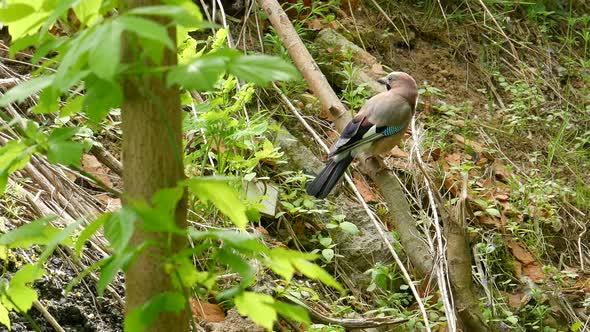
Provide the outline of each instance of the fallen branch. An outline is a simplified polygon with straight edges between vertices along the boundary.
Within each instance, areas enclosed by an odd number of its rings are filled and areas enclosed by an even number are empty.
[[[490,331],[489,327],[486,323],[480,310],[479,301],[472,283],[472,269],[471,258],[468,241],[466,219],[467,181],[466,174],[463,181],[463,187],[460,199],[457,206],[457,212],[455,217],[447,216],[443,219],[445,231],[445,235],[449,244],[447,251],[449,258],[449,274],[458,315],[465,331]]]
[[[273,26],[281,38],[295,64],[308,83],[310,88],[320,101],[323,108],[329,111],[338,130],[342,131],[351,119],[351,114],[346,109],[333,90],[297,34],[288,17],[276,0],[258,0],[259,3],[266,13]],[[364,173],[377,176],[373,178],[376,182],[381,192],[392,208],[399,206],[408,206],[402,191],[398,182],[387,171],[383,171],[379,163],[368,163],[363,165]],[[370,218],[396,261],[421,310],[426,330],[430,331],[429,319],[424,306],[423,301],[418,293],[414,284],[390,242],[385,236],[382,226],[376,219],[373,214],[369,213]],[[419,234],[408,209],[404,211],[392,210],[401,213],[391,216],[399,223],[403,219],[408,229],[414,225],[415,234]],[[428,256],[428,250],[420,252],[406,251],[415,266],[421,266]],[[415,241],[410,231],[404,238],[403,244],[412,245],[421,241]],[[360,198],[361,202],[366,210],[368,207],[356,189],[356,193]],[[421,270],[421,275],[427,275],[430,271]],[[347,181],[352,184],[351,179],[347,176]]]
[[[115,158],[115,157],[102,147],[97,145],[93,145],[90,151],[97,159],[111,170],[116,174],[121,177],[122,176],[123,168],[121,162]]]
[[[60,332],[66,332],[63,328],[57,321],[47,310],[39,301],[35,300],[33,303],[33,305],[42,315],[54,329],[55,331]]]
[[[276,0],[259,0],[269,19],[282,40],[295,64],[304,77],[313,93],[318,98],[323,109],[329,111],[334,119],[334,124],[337,130],[341,131],[351,119],[352,115],[343,105],[320,70],[297,34],[286,14]],[[410,261],[415,269],[414,273],[420,277],[426,277],[431,273],[433,264],[431,255],[416,226],[416,222],[412,217],[409,206],[398,180],[386,169],[382,168],[380,164],[376,162],[361,165],[364,174],[369,175],[376,184],[388,206],[388,215],[400,237],[400,241]]]
[[[430,331],[428,317],[422,300],[407,270],[384,232],[384,226],[369,208],[356,186],[348,174],[345,174],[345,179],[355,194],[358,200],[362,205],[382,240],[386,245],[392,255],[403,275],[406,282],[410,288],[413,294],[416,299],[422,313],[425,325],[427,330]],[[299,120],[322,148],[327,152],[329,152],[329,148],[325,145],[319,136],[305,120],[297,110],[290,102],[277,86],[273,84],[274,89],[278,92],[282,99],[292,112]]]
[[[7,89],[11,88],[17,85],[21,82],[18,78],[4,78],[0,79],[0,87]]]
[[[363,329],[380,327],[400,324],[409,320],[406,318],[381,317],[377,318],[342,318],[330,317],[323,314],[301,301],[289,298],[295,303],[305,308],[310,314],[314,322],[325,324],[339,325],[347,329]]]
[[[329,112],[332,116],[336,127],[340,129],[344,128],[351,119],[351,114],[336,95],[332,88],[298,35],[291,23],[287,15],[276,0],[258,0],[259,4],[263,8],[272,24],[283,42],[296,66],[302,74],[309,87],[320,102],[322,109]]]

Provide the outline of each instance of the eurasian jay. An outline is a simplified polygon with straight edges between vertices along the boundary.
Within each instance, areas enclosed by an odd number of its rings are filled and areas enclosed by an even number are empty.
[[[329,194],[354,158],[362,154],[367,157],[376,156],[391,149],[401,141],[414,113],[418,94],[416,82],[411,76],[403,72],[393,72],[376,81],[386,86],[387,90],[374,96],[367,101],[358,113],[346,126],[330,150],[328,163],[313,181],[306,186],[307,194],[323,199]]]

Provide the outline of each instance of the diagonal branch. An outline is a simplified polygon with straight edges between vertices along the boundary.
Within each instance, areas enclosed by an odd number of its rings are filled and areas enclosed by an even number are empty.
[[[345,173],[345,180],[351,188],[367,213],[374,226],[382,240],[386,245],[396,262],[419,305],[425,324],[427,330],[430,331],[428,317],[422,300],[406,268],[394,249],[393,246],[386,236],[383,223],[378,219],[370,209],[357,188],[349,175]],[[329,148],[325,145],[319,136],[284,95],[277,86],[273,84],[274,89],[278,92],[284,102],[313,137],[320,146],[327,152],[329,152]]]

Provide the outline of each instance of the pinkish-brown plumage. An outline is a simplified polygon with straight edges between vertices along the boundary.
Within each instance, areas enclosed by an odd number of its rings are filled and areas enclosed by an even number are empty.
[[[374,156],[390,150],[401,141],[414,113],[418,94],[416,82],[411,76],[403,72],[393,72],[377,81],[387,86],[387,91],[378,94],[369,99],[350,123],[343,130],[338,140],[332,147],[330,151],[330,162],[307,188],[307,193],[322,199],[327,196],[354,158],[360,155],[367,156]]]

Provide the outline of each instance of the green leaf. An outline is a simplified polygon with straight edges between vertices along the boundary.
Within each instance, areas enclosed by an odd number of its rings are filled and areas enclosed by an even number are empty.
[[[155,41],[173,50],[175,46],[171,39],[165,26],[150,20],[129,15],[124,15],[115,19],[114,24],[119,24],[126,30],[135,33],[139,37]]]
[[[169,211],[168,212],[168,207],[158,208],[160,207],[153,207],[145,202],[139,200],[137,201],[132,201],[131,206],[133,210],[137,215],[137,218],[141,220],[140,227],[146,231],[163,233],[161,232],[173,233],[181,235],[184,235],[183,230],[178,227],[176,223],[175,214]]]
[[[506,320],[512,324],[513,325],[519,324],[518,323],[519,320],[517,316],[512,315],[507,317],[506,316]]]
[[[67,294],[67,293],[71,292],[72,288],[74,287],[82,281],[87,275],[96,270],[105,263],[105,260],[100,260],[93,263],[93,264],[82,271],[74,278],[69,282],[65,289],[65,293]]]
[[[285,317],[290,319],[308,324],[310,323],[310,318],[308,313],[306,309],[299,306],[277,301],[273,304],[274,309],[281,315]]]
[[[34,38],[31,44],[26,46],[37,46],[35,52],[33,56],[30,60],[31,63],[36,63],[44,57],[49,53],[58,49],[64,44],[68,41],[69,37],[64,36],[58,37],[54,36],[51,34],[46,34],[42,36],[34,35],[28,37]]]
[[[242,278],[241,283],[243,287],[249,286],[254,279],[255,271],[251,265],[241,256],[236,254],[230,250],[225,248],[221,248],[218,252],[217,257],[220,263],[224,264],[228,266],[235,272],[239,274]]]
[[[339,227],[344,231],[353,235],[355,235],[359,233],[359,231],[356,225],[350,222],[343,222],[339,224]]]
[[[8,176],[15,171],[24,168],[28,162],[32,153],[34,152],[34,148],[31,148],[23,142],[13,140],[10,141],[0,148],[0,193],[3,193],[6,187],[8,180]]]
[[[15,310],[21,313],[27,312],[32,306],[33,302],[37,300],[38,296],[36,292],[29,284],[30,284],[37,279],[42,277],[43,271],[38,266],[29,264],[22,267],[19,271],[15,273],[13,277],[10,281],[6,293],[3,297],[2,303],[7,306],[8,309]]]
[[[77,17],[82,24],[87,26],[90,25],[98,19],[100,15],[99,10],[102,4],[102,0],[80,0],[77,5],[73,7],[73,9]]]
[[[47,245],[61,230],[48,224],[50,221],[55,220],[55,217],[45,217],[23,225],[7,233],[0,236],[0,245],[4,245],[10,248],[27,248],[34,244],[41,245]]]
[[[247,82],[251,82],[256,84],[263,85],[271,81],[286,81],[295,79],[299,77],[299,74],[295,67],[278,57],[263,55],[241,55],[241,56],[233,58],[228,67],[228,72]]]
[[[23,3],[12,3],[4,8],[0,8],[0,22],[4,25],[7,23],[11,23],[22,19],[35,12],[35,8]]]
[[[132,235],[134,230],[134,224],[137,217],[134,212],[127,208],[124,208],[113,214],[104,223],[104,234],[115,254],[120,254],[125,250]]]
[[[140,246],[133,248],[129,248],[122,252],[105,259],[105,263],[101,266],[101,270],[99,280],[97,284],[97,289],[99,296],[103,296],[104,292],[108,285],[119,271],[129,265],[139,253],[145,249],[146,247],[145,243]]]
[[[268,256],[269,260],[267,262],[273,271],[278,274],[284,277],[288,281],[291,279],[295,271],[294,262],[298,260],[313,260],[319,257],[315,254],[303,253],[298,251],[283,249],[285,248],[275,248],[270,251]]]
[[[227,63],[227,58],[212,55],[210,56],[204,56],[193,61],[185,65],[180,65],[170,70],[167,76],[167,85],[170,86],[177,84],[186,89],[194,89],[198,91],[207,91],[212,89],[221,76],[225,74]]]
[[[99,78],[92,75],[85,80],[87,91],[85,101],[86,113],[91,120],[98,122],[106,117],[112,108],[116,108],[120,106],[123,100],[123,96],[120,85]]]
[[[70,224],[62,230],[55,236],[51,240],[46,246],[46,247],[39,257],[37,262],[44,262],[53,252],[57,247],[60,244],[71,246],[71,240],[70,235],[81,225],[82,219],[78,221]]]
[[[67,101],[66,103],[62,108],[59,115],[61,117],[67,117],[73,115],[71,114],[79,113],[82,109],[85,100],[85,96],[83,95],[78,95]]]
[[[80,128],[74,127],[64,127],[60,128],[57,128],[52,131],[48,138],[48,141],[55,141],[55,142],[68,140],[78,133],[79,129]]]
[[[330,248],[322,250],[322,256],[328,261],[332,261],[332,258],[333,260],[335,254],[334,253],[333,249],[328,249]]]
[[[224,214],[229,217],[236,226],[243,230],[244,230],[248,222],[246,214],[246,209],[235,190],[228,185],[226,180],[222,179],[208,178],[196,178],[184,181],[190,191],[194,193],[201,200],[205,202],[210,201]]]
[[[158,208],[161,209],[172,216],[174,216],[178,202],[183,198],[185,188],[182,186],[177,186],[179,187],[167,188],[162,189],[155,193],[152,199],[153,204]]]
[[[582,322],[581,321],[577,321],[570,326],[570,330],[573,332],[577,332],[582,326]]]
[[[8,172],[10,173],[16,170],[20,169],[25,166],[28,161],[31,152],[28,145],[21,141],[12,140],[7,143],[2,147],[0,149],[0,172]]]
[[[7,24],[9,32],[13,40],[17,40],[24,36],[32,33],[38,30],[42,25],[44,20],[49,16],[49,12],[42,10],[40,7],[41,2],[39,1],[14,0],[10,2],[17,3],[25,3],[30,6],[34,8],[33,12],[19,19]],[[17,18],[13,16],[13,18]]]
[[[3,306],[1,302],[0,305],[0,323],[1,323],[7,327],[10,331],[11,327],[10,320],[8,311],[4,305]]]
[[[83,143],[70,140],[69,139],[78,132],[78,128],[57,128],[49,135],[48,140],[47,158],[51,163],[67,165],[79,165],[84,148]]]
[[[342,286],[328,273],[319,266],[304,259],[293,259],[292,263],[301,273],[310,278],[319,280],[323,283],[336,289],[343,292]]]
[[[125,319],[124,326],[124,331],[129,332],[139,332],[144,330],[149,327],[156,318],[163,312],[170,312],[177,313],[184,309],[187,300],[185,298],[182,293],[172,292],[163,292],[150,299],[148,302],[130,312]]]
[[[4,94],[0,99],[0,107],[4,107],[11,103],[16,101],[21,102],[28,97],[51,85],[55,75],[46,75],[42,76],[28,80],[14,87]]]
[[[190,257],[192,256],[181,256],[179,253],[168,266],[173,267],[166,271],[170,276],[173,281],[173,286],[178,288],[176,289],[189,289],[202,278],[196,270],[194,263]]]
[[[17,52],[21,51],[33,45],[36,45],[39,41],[40,36],[36,35],[28,35],[18,38],[17,38],[13,36],[12,39],[9,51],[9,56],[10,58],[14,58]],[[36,63],[32,61],[31,61],[31,63]]]
[[[250,292],[243,292],[243,293],[235,297],[234,301],[239,313],[242,315],[247,316],[254,322],[270,331],[271,331],[274,323],[277,319],[277,313],[274,305],[275,301],[273,297],[269,295]]]
[[[178,6],[163,5],[161,6],[153,6],[139,7],[131,10],[126,14],[133,15],[162,16],[171,18],[173,23],[187,27],[193,28],[197,28],[208,27],[207,22],[203,22],[201,16],[195,16],[188,12],[185,8]]]
[[[88,64],[92,72],[97,76],[106,81],[112,81],[119,67],[121,55],[121,39],[122,29],[120,25],[109,23],[103,25],[98,33],[98,41],[95,47],[89,54]]]
[[[59,108],[59,103],[60,101],[59,96],[59,92],[53,87],[51,86],[46,88],[41,92],[39,96],[37,105],[30,110],[35,114],[47,114],[57,112]]]
[[[275,248],[270,251],[268,264],[275,273],[281,276],[288,282],[290,281],[294,274],[295,270],[291,262],[291,258],[289,254],[290,251],[280,248]]]
[[[85,227],[78,237],[75,246],[75,250],[76,256],[80,257],[81,252],[83,247],[85,243],[92,235],[96,233],[101,226],[112,216],[112,213],[105,213],[100,216],[94,221]]]
[[[321,237],[319,240],[320,244],[325,247],[328,247],[331,243],[332,245],[332,238],[328,237]]]
[[[0,172],[0,194],[4,193],[5,190],[8,182],[8,176],[9,176],[8,172]]]
[[[486,211],[489,215],[494,216],[500,218],[501,216],[501,214],[499,210],[495,208],[487,208]]]
[[[190,229],[189,234],[193,240],[197,241],[205,239],[214,239],[219,241],[223,241],[225,246],[228,246],[244,254],[257,253],[267,253],[267,248],[253,236],[247,233],[241,233],[236,231],[224,230],[213,230],[205,232],[201,232]]]
[[[87,69],[88,57],[89,51],[96,47],[98,40],[97,36],[100,32],[100,28],[94,27],[92,28],[83,30],[77,37],[63,47],[62,53],[64,54],[60,62],[52,87],[61,92],[65,92],[81,80],[88,76],[89,72]],[[86,87],[88,90],[88,83]]]

